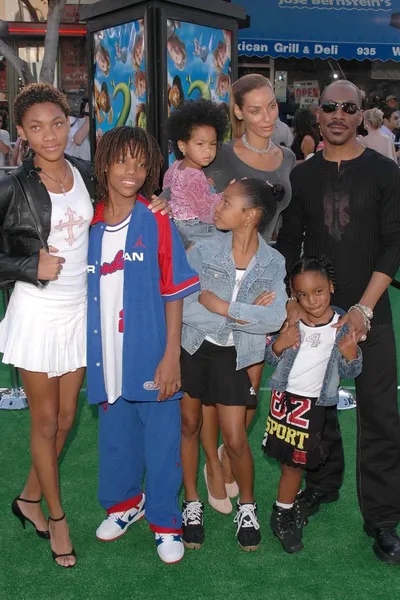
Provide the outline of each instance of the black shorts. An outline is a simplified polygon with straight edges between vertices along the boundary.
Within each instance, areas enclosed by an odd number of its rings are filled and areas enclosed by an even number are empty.
[[[234,346],[222,347],[205,340],[198,350],[192,356],[182,348],[181,359],[182,390],[192,397],[200,399],[203,404],[208,405],[220,404],[230,406],[255,406],[257,402],[257,396],[251,384],[247,369],[236,370],[236,350]]]
[[[276,459],[281,463],[293,467],[298,467],[306,469],[314,469],[325,462],[329,449],[323,439],[323,435],[327,410],[337,410],[334,406],[316,406],[317,398],[307,398],[286,392],[271,391],[271,404],[262,445],[264,452],[269,456]]]

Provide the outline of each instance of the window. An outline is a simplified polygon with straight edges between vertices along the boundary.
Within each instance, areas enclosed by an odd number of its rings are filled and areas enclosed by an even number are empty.
[[[19,41],[18,54],[21,59],[26,61],[35,79],[38,81],[43,61],[44,53],[44,41],[32,41],[34,40],[26,42]],[[55,79],[54,84],[57,88],[58,85],[57,76],[57,66],[55,72]]]

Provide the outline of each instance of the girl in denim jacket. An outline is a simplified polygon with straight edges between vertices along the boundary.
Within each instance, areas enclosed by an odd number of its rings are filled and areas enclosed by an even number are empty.
[[[204,541],[203,508],[197,489],[198,439],[202,421],[202,404],[215,404],[224,443],[240,493],[236,508],[237,539],[241,547],[248,551],[257,549],[261,540],[256,505],[253,494],[253,461],[246,430],[246,407],[256,405],[257,399],[246,367],[263,360],[265,352],[265,334],[278,330],[286,316],[285,266],[283,257],[267,245],[258,232],[272,220],[277,208],[277,198],[282,195],[282,186],[273,186],[258,179],[247,179],[228,185],[215,212],[215,224],[218,229],[226,231],[194,245],[188,253],[189,264],[200,274],[201,292],[184,302],[181,367],[182,386],[187,395],[181,400],[182,416],[182,460],[185,494],[183,506],[183,541],[188,548],[200,548]]]
[[[263,446],[265,453],[281,462],[281,474],[277,500],[274,504],[270,522],[272,531],[279,539],[285,551],[294,553],[302,549],[302,528],[306,522],[306,508],[303,502],[297,498],[304,470],[317,468],[325,459],[330,450],[328,440],[324,438],[324,427],[326,422],[335,415],[340,377],[353,378],[360,374],[362,367],[362,356],[354,336],[349,333],[346,325],[339,329],[338,321],[343,311],[331,307],[331,296],[336,286],[333,268],[325,258],[308,257],[300,260],[293,266],[290,277],[291,292],[307,314],[310,327],[301,321],[293,326],[284,325],[279,335],[269,338],[266,353],[266,362],[277,367],[270,382],[272,390],[270,411],[267,420]]]

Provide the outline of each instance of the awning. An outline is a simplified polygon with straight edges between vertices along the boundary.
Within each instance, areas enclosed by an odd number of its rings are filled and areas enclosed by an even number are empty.
[[[378,59],[382,61],[391,60],[400,61],[400,0],[238,0],[246,9],[251,19],[251,28],[239,30],[239,55],[276,58],[281,57],[349,59]]]

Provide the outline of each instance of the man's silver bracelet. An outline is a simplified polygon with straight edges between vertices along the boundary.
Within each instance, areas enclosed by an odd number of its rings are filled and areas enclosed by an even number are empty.
[[[372,309],[366,306],[359,303],[357,303],[351,308],[355,308],[359,310],[364,314],[366,318],[370,320],[372,319],[374,314]]]
[[[350,307],[349,312],[353,310],[357,311],[361,314],[363,318],[364,324],[367,327],[368,331],[371,329],[371,324],[370,322],[373,317],[373,312],[370,308],[365,306],[358,303]]]

